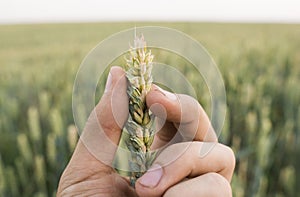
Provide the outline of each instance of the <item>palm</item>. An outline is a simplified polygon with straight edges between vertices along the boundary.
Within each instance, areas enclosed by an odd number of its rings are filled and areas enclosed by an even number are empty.
[[[58,189],[58,196],[64,196],[65,194],[73,196],[73,195],[84,194],[88,196],[94,196],[92,195],[103,196],[137,196],[133,188],[131,188],[128,181],[124,178],[120,176],[110,167],[105,165],[99,161],[92,155],[89,152],[80,141],[74,153],[80,152],[81,157],[84,156],[84,160],[83,158],[76,157],[77,153],[71,160],[77,165],[69,165],[65,171],[60,181],[60,185]]]

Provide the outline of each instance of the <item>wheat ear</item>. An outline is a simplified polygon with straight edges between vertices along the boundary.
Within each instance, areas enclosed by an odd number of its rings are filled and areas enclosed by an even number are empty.
[[[126,75],[128,82],[127,92],[129,99],[129,117],[123,128],[122,132],[126,132],[130,135],[124,141],[131,154],[131,159],[129,159],[129,165],[131,173],[130,178],[131,185],[134,186],[136,179],[142,176],[147,170],[150,165],[151,165],[155,155],[149,151],[154,138],[154,116],[147,107],[145,99],[146,99],[146,94],[150,91],[152,82],[152,77],[151,73],[153,64],[152,62],[154,57],[149,49],[148,51],[143,36],[138,37],[136,36],[134,41],[134,46],[130,50],[130,55],[126,59]]]

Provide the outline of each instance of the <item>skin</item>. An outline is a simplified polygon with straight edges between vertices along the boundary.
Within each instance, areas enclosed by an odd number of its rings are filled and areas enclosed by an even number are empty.
[[[153,165],[155,167],[153,171],[159,171],[162,175],[157,184],[147,185],[144,180],[149,180],[148,172],[137,180],[135,190],[130,186],[128,180],[118,175],[110,165],[114,157],[114,154],[121,135],[121,129],[127,119],[128,113],[128,99],[126,93],[126,88],[127,84],[124,72],[120,67],[112,67],[110,73],[105,92],[100,101],[95,108],[87,122],[84,130],[68,165],[62,175],[58,187],[57,196],[147,196],[151,197],[162,196],[170,196],[175,197],[184,195],[189,196],[232,196],[230,184],[235,165],[235,159],[234,154],[230,148],[217,142],[217,138],[212,128],[209,120],[204,110],[196,100],[186,95],[176,95],[166,92],[154,85],[146,98],[147,105],[157,118],[157,124],[160,129],[156,134],[152,147],[154,149],[161,148],[160,153]],[[177,132],[181,132],[175,143],[171,145],[167,143],[173,139]],[[200,156],[201,150],[204,150],[205,155]],[[112,146],[108,141],[112,142],[116,146]],[[118,113],[112,113],[117,109]],[[177,154],[176,158],[173,157]]]

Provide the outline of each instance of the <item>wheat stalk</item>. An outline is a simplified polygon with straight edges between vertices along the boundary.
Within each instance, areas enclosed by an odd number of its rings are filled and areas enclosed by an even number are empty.
[[[151,165],[155,155],[149,151],[154,138],[154,116],[147,107],[145,99],[146,99],[146,94],[150,91],[152,82],[152,75],[151,75],[153,56],[150,50],[147,50],[146,43],[143,36],[139,37],[135,36],[134,45],[130,50],[130,56],[125,58],[126,60],[126,75],[128,82],[127,92],[129,99],[129,117],[123,128],[122,132],[126,132],[130,135],[124,139],[125,143],[131,154],[131,159],[129,159],[129,165],[131,173],[130,178],[131,185],[134,186],[136,179],[142,176],[147,170],[150,165]]]

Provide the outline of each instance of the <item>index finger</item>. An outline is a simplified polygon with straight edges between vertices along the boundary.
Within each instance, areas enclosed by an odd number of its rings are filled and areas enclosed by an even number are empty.
[[[211,125],[210,121],[206,113],[200,104],[195,99],[190,96],[181,94],[174,94],[162,89],[155,85],[153,85],[152,89],[147,95],[146,99],[148,107],[151,108],[152,105],[159,104],[155,106],[160,106],[164,108],[164,111],[156,107],[150,110],[156,115],[161,118],[165,118],[162,116],[166,116],[167,121],[172,122],[178,130],[185,138],[194,140],[198,141],[217,142],[217,137],[214,130]]]

